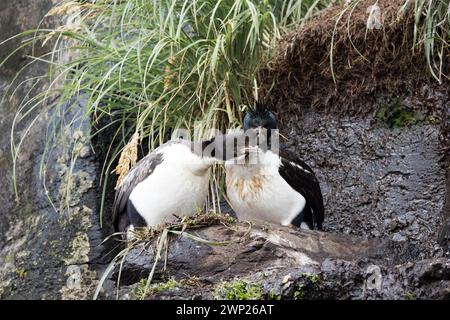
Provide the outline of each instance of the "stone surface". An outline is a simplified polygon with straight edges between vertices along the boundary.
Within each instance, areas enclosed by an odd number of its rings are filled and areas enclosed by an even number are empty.
[[[150,299],[207,299],[216,298],[218,289],[224,283],[232,283],[242,281],[260,289],[260,298],[271,299],[404,299],[450,298],[450,261],[446,258],[427,259],[413,262],[401,261],[390,261],[389,257],[394,257],[399,249],[394,246],[388,241],[379,242],[346,235],[341,235],[311,231],[301,231],[269,224],[255,225],[247,236],[242,237],[247,227],[242,225],[234,225],[232,230],[223,226],[214,226],[192,232],[197,236],[212,241],[240,241],[224,246],[211,246],[182,237],[176,236],[169,242],[166,265],[164,255],[156,266],[151,286],[163,286],[169,279],[176,282],[175,288],[158,292],[151,291],[145,298]],[[155,243],[135,247],[126,255],[121,269],[116,268],[110,278],[110,284],[115,283],[120,275],[120,289],[118,294],[122,299],[137,298],[138,292],[142,292],[142,284],[136,284],[142,279],[147,279],[154,262]],[[106,291],[109,298],[114,297],[116,289],[112,285]]]
[[[47,82],[43,81],[33,88],[33,82],[28,82],[19,87],[15,95],[4,100],[0,107],[0,200],[3,204],[0,208],[0,299],[76,299],[91,298],[98,277],[94,269],[101,251],[96,247],[104,237],[99,226],[96,185],[97,165],[83,148],[91,146],[88,138],[90,127],[89,122],[77,123],[63,134],[55,137],[50,143],[56,146],[41,169],[41,162],[45,148],[47,125],[53,125],[49,120],[52,111],[44,112],[32,112],[28,117],[24,117],[15,127],[15,142],[19,142],[21,137],[25,135],[16,163],[17,198],[13,186],[13,164],[10,147],[10,136],[12,123],[21,101],[28,92],[32,96],[46,89]],[[25,30],[36,27],[47,12],[56,1],[7,0],[0,3],[0,41]],[[30,61],[24,56],[30,52],[26,49],[18,52],[0,70],[0,97],[4,97],[15,73]],[[37,63],[28,68],[12,85],[11,91],[21,81],[43,74],[47,66]],[[0,46],[0,61],[19,45],[21,40],[17,39]],[[69,160],[81,150],[83,159],[79,160],[72,166]],[[78,139],[72,139],[73,131],[81,132]],[[41,26],[51,26],[52,21],[46,19]],[[37,54],[47,49],[37,44]],[[66,108],[73,102],[68,102],[62,109]],[[27,131],[33,120],[35,124]],[[22,115],[28,110],[20,110]],[[76,104],[75,110],[80,109]]]
[[[391,128],[377,118],[377,110],[388,102],[381,98],[374,102],[368,103],[367,109],[376,111],[362,115],[344,116],[312,109],[302,109],[299,105],[299,118],[284,123],[284,133],[290,140],[285,143],[286,147],[298,154],[310,164],[317,173],[323,191],[327,217],[324,227],[326,231],[350,234],[370,238],[380,238],[393,237],[397,240],[405,240],[423,247],[423,257],[432,255],[440,228],[444,222],[446,193],[446,176],[448,168],[448,129],[445,125],[447,115],[444,107],[450,103],[448,95],[436,93],[426,103],[404,98],[403,104],[423,114],[424,120],[418,124],[395,128]],[[426,104],[433,104],[433,111],[426,111]]]

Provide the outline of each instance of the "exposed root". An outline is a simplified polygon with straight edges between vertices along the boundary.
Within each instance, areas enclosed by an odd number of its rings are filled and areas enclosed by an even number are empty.
[[[433,77],[425,56],[423,43],[414,45],[414,4],[404,7],[405,0],[383,0],[375,1],[361,0],[351,2],[347,5],[335,5],[323,12],[321,16],[302,26],[279,44],[278,52],[273,60],[261,74],[263,95],[280,111],[278,117],[283,118],[298,113],[298,107],[314,106],[347,114],[351,111],[369,112],[372,110],[358,110],[363,103],[358,102],[372,99],[379,90],[387,93],[400,94],[407,90],[418,90],[426,83],[438,83]],[[443,65],[442,74],[450,75],[450,49],[445,47],[441,61],[436,62]],[[375,3],[380,9],[372,10]],[[442,81],[449,81],[444,75]],[[379,18],[379,24],[373,22]]]

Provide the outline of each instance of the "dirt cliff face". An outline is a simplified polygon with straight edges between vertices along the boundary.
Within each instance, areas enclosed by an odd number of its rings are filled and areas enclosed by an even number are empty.
[[[437,80],[433,78],[422,45],[414,45],[414,21],[411,2],[403,14],[398,14],[405,1],[401,0],[381,0],[376,2],[380,13],[377,24],[368,27],[369,12],[373,2],[366,0],[359,1],[355,6],[342,4],[332,6],[311,21],[299,27],[297,31],[282,39],[277,49],[276,57],[261,72],[262,88],[267,99],[273,103],[280,112],[280,117],[297,114],[299,108],[314,106],[320,109],[333,110],[344,115],[357,112],[363,113],[372,111],[377,99],[384,96],[393,99],[398,96],[403,97],[413,95],[424,96],[421,105],[427,109],[435,109],[432,105],[428,105],[427,98],[436,90],[446,93],[450,71],[450,53],[448,48],[444,49],[441,72],[447,77],[437,75],[443,86],[439,86]],[[440,61],[435,62],[440,65]]]

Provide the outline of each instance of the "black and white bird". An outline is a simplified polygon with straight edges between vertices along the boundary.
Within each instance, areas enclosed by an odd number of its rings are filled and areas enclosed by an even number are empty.
[[[129,238],[129,231],[139,227],[153,227],[165,222],[169,222],[176,216],[192,215],[203,209],[207,198],[209,184],[210,168],[216,163],[222,160],[227,160],[225,148],[228,139],[236,139],[236,134],[216,137],[210,140],[201,142],[195,142],[179,139],[166,142],[137,162],[135,166],[129,171],[116,191],[113,207],[113,224],[116,232],[126,232]],[[232,157],[237,153],[233,151],[230,156]]]
[[[255,148],[246,148],[247,152],[256,153],[254,163],[237,164],[232,162],[226,163],[226,181],[227,193],[230,203],[238,218],[246,220],[260,220],[310,229],[316,228],[321,230],[324,219],[324,208],[323,199],[319,183],[312,169],[303,161],[292,155],[282,151],[278,155],[270,150],[259,146]],[[245,115],[243,126],[245,131],[254,130],[266,132],[266,138],[270,148],[272,130],[277,128],[277,121],[275,116],[264,104],[258,103]]]

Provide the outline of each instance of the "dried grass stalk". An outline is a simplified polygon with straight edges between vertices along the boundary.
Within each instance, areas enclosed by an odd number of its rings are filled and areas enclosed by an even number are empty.
[[[137,149],[139,138],[139,133],[135,132],[132,137],[130,141],[124,148],[121,153],[119,161],[117,166],[112,172],[119,175],[115,188],[116,190],[120,186],[129,170],[136,164],[137,160],[137,153],[138,147]]]

